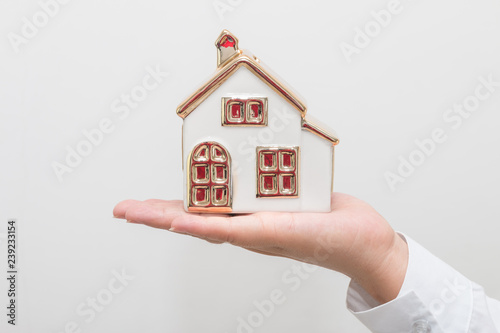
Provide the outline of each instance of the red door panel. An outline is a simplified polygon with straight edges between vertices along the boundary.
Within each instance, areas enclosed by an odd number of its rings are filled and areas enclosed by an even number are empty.
[[[231,196],[231,181],[230,156],[226,149],[221,145],[215,142],[204,142],[195,146],[190,155],[188,168],[189,172],[188,177],[188,210],[193,211],[220,212],[230,212],[232,203]]]

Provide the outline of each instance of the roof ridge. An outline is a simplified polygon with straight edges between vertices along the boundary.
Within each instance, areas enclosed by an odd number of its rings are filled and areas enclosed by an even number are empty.
[[[193,111],[212,93],[216,90],[231,76],[242,66],[246,67],[251,72],[263,81],[301,113],[303,118],[308,110],[305,103],[288,87],[265,68],[261,63],[260,59],[242,50],[238,50],[238,54],[224,63],[207,82],[198,89],[179,105],[177,109],[177,113],[181,118],[185,118]]]

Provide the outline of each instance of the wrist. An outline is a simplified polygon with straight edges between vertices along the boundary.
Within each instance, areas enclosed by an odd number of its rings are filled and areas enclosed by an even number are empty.
[[[408,265],[408,246],[404,239],[394,232],[394,237],[388,249],[383,251],[377,255],[375,260],[373,261],[374,265],[370,268],[362,272],[353,278],[359,285],[375,299],[381,303],[386,303],[396,298],[400,291],[405,278]]]

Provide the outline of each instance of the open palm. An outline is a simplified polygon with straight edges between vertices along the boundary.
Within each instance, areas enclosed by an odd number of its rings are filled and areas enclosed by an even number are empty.
[[[345,194],[336,193],[332,194],[332,211],[328,213],[290,213],[262,212],[242,215],[204,214],[185,213],[182,201],[169,201],[153,199],[144,201],[128,200],[120,202],[113,210],[114,216],[128,221],[192,236],[214,243],[229,243],[258,253],[285,257],[325,267],[345,274],[355,280],[376,299],[384,303],[396,297],[403,281],[407,263],[407,248],[405,243],[394,231],[382,216],[377,213],[371,206],[356,198]]]

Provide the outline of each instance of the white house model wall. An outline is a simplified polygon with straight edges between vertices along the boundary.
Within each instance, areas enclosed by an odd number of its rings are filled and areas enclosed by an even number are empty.
[[[334,145],[331,140],[325,139],[326,131],[310,131],[304,126],[305,116],[296,107],[245,66],[240,66],[205,97],[193,110],[183,117],[182,151],[184,179],[184,203],[186,211],[246,213],[262,211],[306,211],[325,212],[330,211],[333,171]],[[259,100],[267,99],[267,113],[267,125],[253,126],[223,126],[224,119],[224,98],[239,100]],[[286,166],[295,167],[295,173],[291,181],[284,176],[290,173],[278,171],[275,185],[280,193],[272,196],[263,196],[264,185],[259,179],[259,159],[257,151],[259,147],[281,149],[291,152],[291,158],[277,151],[274,162],[280,170]],[[218,175],[215,166],[228,168],[224,174],[226,182],[219,186],[211,180],[223,175],[221,169]],[[203,164],[196,164],[196,158],[216,158],[216,154],[221,161],[227,158],[225,163],[208,162]],[[195,186],[195,177],[202,178],[206,177],[206,185]],[[195,188],[208,188],[199,198]],[[201,168],[199,172],[195,168],[208,163],[208,169]],[[230,41],[237,39],[225,30]],[[207,142],[210,146],[206,151],[200,150]],[[216,196],[222,209],[217,209]],[[212,199],[203,197],[204,195],[212,196]]]

